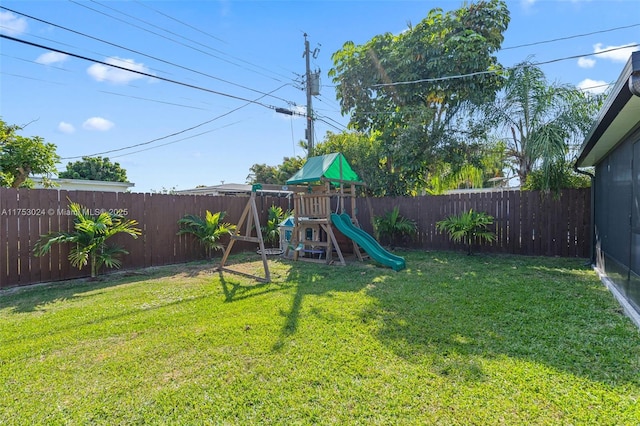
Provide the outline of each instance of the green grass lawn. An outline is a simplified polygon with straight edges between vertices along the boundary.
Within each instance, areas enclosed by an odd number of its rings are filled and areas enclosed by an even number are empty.
[[[260,424],[411,425],[423,424],[462,425],[638,425],[640,421],[640,334],[583,259],[569,259],[430,252],[401,252],[407,259],[407,269],[397,272],[366,262],[341,267],[270,259],[272,283],[263,285],[235,274],[212,272],[211,264],[199,263],[109,275],[96,282],[78,280],[0,293],[0,425]],[[260,257],[245,253],[231,258],[232,267],[262,275]]]

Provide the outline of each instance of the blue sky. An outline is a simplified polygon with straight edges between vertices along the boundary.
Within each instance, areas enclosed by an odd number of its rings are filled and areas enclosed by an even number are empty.
[[[463,1],[203,1],[3,0],[1,6],[19,13],[0,10],[0,31],[5,35],[157,76],[163,81],[5,39],[0,39],[0,115],[6,123],[24,125],[23,136],[37,135],[57,145],[57,152],[63,159],[59,170],[82,156],[100,154],[120,163],[126,170],[135,192],[245,182],[252,164],[279,165],[284,157],[307,155],[297,144],[305,137],[305,118],[275,113],[273,107],[305,111],[306,99],[301,83],[305,71],[304,34],[308,34],[311,50],[316,52],[310,66],[321,73],[321,94],[313,99],[314,112],[324,121],[316,121],[315,139],[320,142],[327,131],[340,132],[348,122],[341,114],[327,71],[332,67],[331,56],[348,40],[360,45],[381,32],[399,33],[424,18],[431,9],[439,7],[446,11],[459,8]],[[640,49],[640,14],[637,0],[518,0],[507,2],[512,18],[498,59],[507,68],[526,59],[538,62],[549,80],[600,92],[616,81],[631,51]]]

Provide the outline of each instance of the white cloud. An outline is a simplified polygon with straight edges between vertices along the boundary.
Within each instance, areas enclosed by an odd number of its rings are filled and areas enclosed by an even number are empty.
[[[637,46],[634,45],[637,43],[630,43],[622,45],[616,46],[603,46],[601,42],[593,46],[594,50],[594,53],[598,53],[597,58],[608,59],[615,62],[619,62],[626,63],[630,57],[633,51],[637,50]],[[609,51],[605,53],[599,53],[605,51]]]
[[[75,128],[72,124],[64,122],[60,122],[58,126],[58,130],[63,133],[68,134],[74,133],[75,132]]]
[[[114,123],[106,119],[99,117],[93,117],[86,120],[82,125],[84,129],[88,130],[107,131],[111,129],[114,125]]]
[[[609,83],[600,80],[584,79],[577,85],[578,88],[586,92],[594,94],[600,94],[606,91],[609,87]]]
[[[17,17],[16,15],[10,12],[0,12],[0,33],[3,33],[7,35],[18,35],[26,31],[27,27],[27,23],[26,19]]]
[[[578,66],[581,68],[592,68],[595,66],[596,62],[595,60],[591,58],[582,57],[578,59]]]
[[[64,62],[68,57],[68,55],[62,53],[56,52],[48,52],[39,56],[36,60],[37,63],[48,65],[60,62]]]
[[[537,0],[520,0],[520,4],[522,9],[526,12],[530,12],[533,8]]]
[[[87,73],[97,81],[104,81],[116,84],[126,84],[134,80],[144,78],[143,75],[117,68],[111,67],[101,64],[93,64],[87,69]],[[125,59],[116,57],[106,58],[105,62],[120,67],[140,72],[149,73],[149,69],[141,63],[137,63],[132,59]]]

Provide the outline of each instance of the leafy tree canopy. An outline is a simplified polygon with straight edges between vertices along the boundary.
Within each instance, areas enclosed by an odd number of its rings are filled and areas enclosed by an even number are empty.
[[[288,179],[296,173],[304,164],[306,160],[301,157],[284,157],[283,163],[277,166],[269,166],[265,164],[254,164],[250,169],[250,173],[247,177],[247,184],[253,184],[259,183],[264,184],[271,184],[284,185]]]
[[[571,163],[562,160],[560,163],[554,163],[547,174],[543,169],[538,169],[534,170],[528,174],[526,182],[521,187],[525,190],[550,190],[548,189],[558,190],[568,188],[587,188],[591,186],[591,180],[589,176],[577,173],[573,169]]]
[[[23,186],[29,186],[29,176],[33,174],[56,174],[56,164],[60,158],[56,153],[56,146],[51,143],[45,143],[43,138],[37,136],[31,137],[26,137],[16,134],[23,128],[15,125],[8,125],[0,118],[0,186],[17,188]]]
[[[126,170],[121,167],[119,163],[112,163],[108,157],[82,157],[82,161],[70,162],[66,165],[66,170],[58,174],[60,178],[88,180],[95,180],[115,182],[127,182]]]
[[[464,143],[468,138],[468,134],[461,132],[456,119],[457,115],[467,107],[492,101],[502,85],[501,68],[494,54],[499,50],[510,19],[505,2],[501,0],[484,0],[447,13],[435,8],[418,24],[397,35],[388,33],[376,36],[361,46],[348,41],[332,57],[335,66],[328,72],[336,85],[337,95],[344,114],[350,114],[350,127],[360,131],[376,133],[379,139],[387,173],[398,180],[390,187],[390,195],[410,194],[422,189],[450,145]]]
[[[347,132],[337,133],[327,132],[323,141],[318,144],[315,148],[315,155],[324,155],[336,152],[342,153],[348,161],[352,168],[366,185],[365,190],[369,195],[380,196],[385,195],[387,191],[389,178],[384,167],[384,163],[381,152],[380,140],[374,136],[369,136],[362,132]]]

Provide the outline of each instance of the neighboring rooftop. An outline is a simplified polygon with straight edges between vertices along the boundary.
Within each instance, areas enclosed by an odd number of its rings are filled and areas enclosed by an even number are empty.
[[[217,195],[242,196],[249,195],[252,191],[252,185],[246,184],[241,184],[231,183],[229,184],[225,184],[210,186],[205,186],[182,190],[175,191],[176,194],[183,195]],[[262,189],[256,191],[259,193],[277,196],[288,196],[297,191],[304,191],[306,187],[300,187],[296,185],[284,185],[262,184]]]
[[[56,178],[48,179],[55,185],[50,189],[67,190],[98,191],[105,192],[127,192],[129,188],[135,186],[135,183],[91,180],[78,179]],[[32,177],[30,178],[34,183],[34,189],[41,189],[45,188],[42,177]]]

